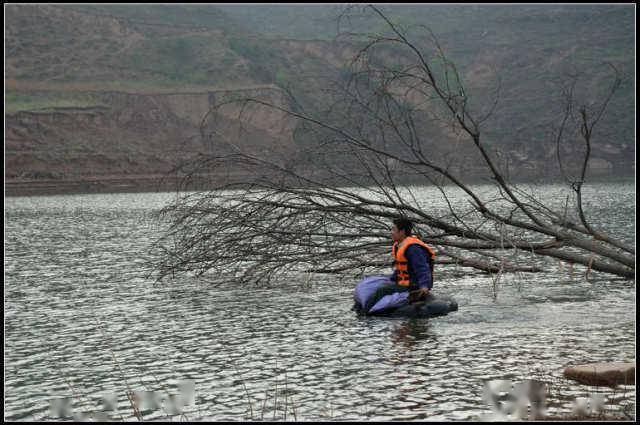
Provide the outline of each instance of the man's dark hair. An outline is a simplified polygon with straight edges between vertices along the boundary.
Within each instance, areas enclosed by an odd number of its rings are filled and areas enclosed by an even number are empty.
[[[406,236],[412,235],[411,234],[413,226],[412,222],[408,219],[406,218],[399,218],[394,220],[393,221],[393,222],[399,230],[403,230],[404,231]]]

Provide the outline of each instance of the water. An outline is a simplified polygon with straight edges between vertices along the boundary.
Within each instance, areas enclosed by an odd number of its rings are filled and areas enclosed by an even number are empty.
[[[464,268],[435,284],[437,290],[455,296],[460,310],[445,317],[418,320],[359,318],[350,311],[354,281],[338,282],[326,277],[305,287],[294,282],[266,290],[230,285],[216,288],[185,278],[156,287],[146,275],[147,248],[160,231],[151,214],[176,195],[155,193],[5,198],[5,420],[50,419],[50,401],[59,397],[71,398],[74,410],[101,410],[100,398],[107,393],[117,395],[119,419],[136,420],[125,394],[128,389],[176,393],[179,383],[187,379],[195,382],[195,405],[184,408],[188,419],[242,420],[246,418],[283,419],[286,402],[288,419],[306,420],[475,420],[492,411],[482,398],[485,381],[505,378],[517,382],[542,373],[558,379],[567,365],[596,362],[635,361],[635,284],[595,272],[590,280],[583,279],[584,267],[553,269],[547,273],[502,275],[494,300],[490,277]],[[634,183],[601,184],[590,187],[585,201],[592,203],[591,218],[598,223],[605,216],[607,230],[634,244]],[[587,387],[564,382],[564,402],[550,406],[550,413],[570,412],[572,398],[595,391]],[[601,389],[609,403],[617,401],[635,406],[633,386],[614,391]],[[145,420],[168,418],[166,410],[158,409],[143,412]]]

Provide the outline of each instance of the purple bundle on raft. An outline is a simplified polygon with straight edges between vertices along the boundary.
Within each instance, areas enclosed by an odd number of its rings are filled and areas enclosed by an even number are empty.
[[[367,277],[360,282],[356,287],[354,295],[354,299],[359,305],[363,309],[370,304],[370,301],[378,290],[385,286],[394,286],[394,283],[387,276],[374,276]],[[384,296],[366,311],[367,315],[408,305],[409,292],[400,292]]]
[[[384,296],[372,305],[370,305],[373,298],[378,290],[385,286],[392,286],[395,284],[387,276],[372,276],[365,278],[357,284],[354,293],[354,310],[360,314],[369,315],[377,315],[399,317],[427,317],[445,315],[451,311],[455,311],[458,309],[457,302],[450,297],[430,295],[425,301],[412,304],[408,303],[409,292],[397,292]]]

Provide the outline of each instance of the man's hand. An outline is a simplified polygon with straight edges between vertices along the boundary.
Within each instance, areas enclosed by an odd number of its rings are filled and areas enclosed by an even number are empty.
[[[426,297],[430,294],[430,290],[427,288],[423,288],[425,287],[421,288],[418,291],[420,295],[420,299],[426,299]]]
[[[424,300],[429,296],[430,290],[427,288],[420,288],[420,289],[413,291],[410,292],[408,300],[410,304],[411,303],[412,303]]]

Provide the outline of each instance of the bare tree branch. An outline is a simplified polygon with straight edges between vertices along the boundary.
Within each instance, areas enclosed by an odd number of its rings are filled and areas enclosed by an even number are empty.
[[[230,279],[264,284],[304,273],[357,274],[386,268],[391,262],[388,234],[390,220],[404,215],[415,222],[418,235],[438,250],[438,265],[456,264],[490,273],[543,270],[530,259],[555,258],[626,278],[635,277],[635,249],[610,236],[594,230],[583,212],[581,187],[586,177],[593,133],[620,82],[617,72],[610,92],[594,113],[583,105],[580,124],[586,151],[579,179],[572,181],[578,218],[568,217],[569,204],[553,206],[509,181],[508,168],[502,169],[482,140],[479,126],[494,112],[498,96],[487,114],[479,120],[471,109],[461,76],[432,32],[426,29],[431,44],[420,48],[376,6],[367,6],[389,29],[389,35],[345,33],[361,46],[349,64],[352,70],[349,80],[322,85],[312,108],[295,98],[294,90],[288,90],[276,101],[255,96],[219,101],[201,121],[201,138],[208,151],[177,166],[187,181],[210,175],[213,181],[206,192],[186,193],[159,213],[169,226],[154,246],[160,254],[156,273],[159,279],[181,273],[195,274],[215,283]],[[296,124],[293,144],[261,154],[245,143],[253,130],[251,117],[269,112]],[[573,121],[575,80],[565,91],[567,101],[555,141],[558,166],[569,183],[562,161],[561,147]],[[464,154],[481,164],[490,179],[491,192],[465,182]],[[450,151],[432,139],[452,134],[461,142]],[[427,202],[419,192],[427,187],[441,197]],[[232,115],[239,124],[229,124]]]

